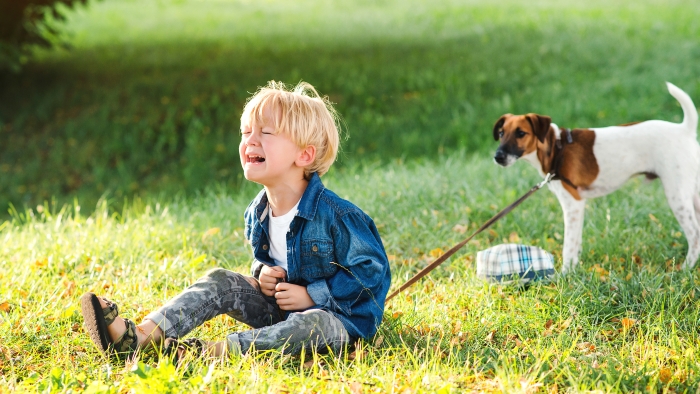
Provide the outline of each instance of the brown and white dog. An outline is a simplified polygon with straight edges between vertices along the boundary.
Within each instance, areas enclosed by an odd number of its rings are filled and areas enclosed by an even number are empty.
[[[657,120],[613,127],[568,130],[559,127],[548,117],[532,113],[525,115],[504,114],[495,124],[493,130],[494,139],[501,142],[494,157],[497,164],[507,167],[519,159],[523,159],[533,165],[542,175],[554,172],[556,180],[549,183],[549,188],[557,197],[563,210],[565,229],[562,272],[566,272],[576,266],[581,248],[585,200],[608,194],[622,186],[629,178],[642,173],[651,179],[660,178],[669,204],[685,234],[688,244],[688,251],[683,268],[693,268],[700,254],[700,146],[697,141],[698,113],[690,97],[683,91],[670,83],[666,83],[670,94],[680,102],[684,115],[683,123],[678,124]]]

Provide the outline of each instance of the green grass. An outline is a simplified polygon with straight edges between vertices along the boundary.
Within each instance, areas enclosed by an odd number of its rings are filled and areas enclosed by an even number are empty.
[[[535,392],[600,390],[604,392],[693,392],[700,382],[698,328],[700,292],[699,273],[675,270],[686,251],[685,241],[664,199],[660,184],[634,180],[616,194],[589,202],[581,266],[577,272],[523,289],[486,283],[475,277],[474,257],[478,250],[511,240],[543,247],[560,258],[563,225],[557,201],[549,191],[540,191],[490,230],[469,243],[458,255],[388,304],[378,335],[363,344],[354,357],[309,356],[305,359],[284,357],[275,353],[226,360],[197,362],[189,372],[179,370],[149,354],[136,365],[108,365],[82,330],[77,298],[85,291],[95,291],[118,302],[122,315],[138,320],[211,268],[219,266],[246,273],[251,256],[243,242],[241,213],[258,188],[248,183],[236,194],[214,188],[191,199],[135,201],[116,213],[103,201],[90,216],[81,215],[75,206],[58,211],[22,211],[2,224],[0,316],[0,387],[10,390],[117,392],[213,391],[252,392]],[[324,180],[327,186],[363,207],[377,223],[392,263],[393,287],[400,284],[444,250],[466,237],[456,224],[473,229],[538,181],[535,171],[523,162],[505,171],[484,157],[470,157],[458,152],[436,161],[349,166],[330,173]],[[244,326],[220,316],[189,335],[216,340]],[[357,184],[372,184],[373,188],[358,188]]]
[[[599,126],[653,118],[679,121],[682,113],[662,82],[673,81],[700,103],[700,8],[692,1],[451,1],[264,1],[101,1],[72,15],[66,29],[73,49],[39,53],[21,74],[0,75],[0,208],[14,204],[0,225],[0,391],[103,392],[229,391],[234,392],[583,392],[694,392],[700,381],[698,328],[699,275],[675,270],[688,249],[658,184],[635,179],[616,194],[589,202],[580,270],[526,290],[487,284],[475,277],[475,252],[510,240],[542,247],[560,259],[563,225],[559,206],[551,192],[541,191],[390,305],[378,335],[364,343],[353,359],[315,356],[303,359],[272,354],[196,364],[187,374],[148,354],[134,366],[108,365],[83,333],[77,300],[84,291],[96,291],[118,302],[122,314],[138,321],[214,266],[247,272],[251,257],[242,240],[242,212],[258,187],[241,180],[237,154],[239,113],[250,92],[272,79],[293,83],[304,79],[332,98],[348,126],[340,161],[323,180],[331,189],[362,207],[375,219],[391,260],[394,287],[403,282],[537,182],[535,171],[522,164],[504,171],[491,163],[491,124],[504,112],[549,114],[563,127]],[[190,335],[214,340],[244,327],[227,318],[216,318]]]
[[[171,194],[181,190],[192,193],[213,182],[237,186],[241,180],[236,152],[238,120],[244,101],[258,87],[273,79],[288,82],[308,81],[333,100],[348,126],[340,165],[362,160],[387,162],[394,158],[432,157],[457,149],[485,153],[492,149],[490,129],[500,114],[536,112],[550,115],[561,125],[572,127],[609,125],[653,118],[679,120],[682,113],[662,82],[672,81],[700,101],[699,8],[694,0],[654,1],[458,1],[423,2],[418,0],[373,2],[309,1],[103,1],[71,15],[65,29],[72,49],[39,53],[20,75],[0,75],[0,206],[34,206],[55,197],[62,204],[77,195],[91,208],[102,195],[115,199],[158,191]]]

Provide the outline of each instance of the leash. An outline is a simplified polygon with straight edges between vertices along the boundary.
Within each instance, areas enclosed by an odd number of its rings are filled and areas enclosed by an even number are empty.
[[[534,186],[526,193],[517,200],[499,212],[486,222],[470,236],[458,244],[453,247],[438,258],[415,275],[387,297],[385,302],[387,302],[401,292],[416,282],[445,261],[470,241],[473,237],[477,235],[510,212],[521,203],[549,182],[556,176],[554,172],[550,172],[545,176],[544,180]]]

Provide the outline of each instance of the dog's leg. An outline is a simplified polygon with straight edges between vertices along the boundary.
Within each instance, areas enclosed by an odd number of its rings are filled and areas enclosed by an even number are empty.
[[[569,193],[564,189],[560,182],[552,182],[549,189],[556,195],[563,210],[564,222],[564,234],[563,255],[562,272],[564,273],[576,267],[579,261],[579,256],[582,244],[582,236],[584,217],[585,203],[585,199],[577,200]]]
[[[700,202],[694,191],[694,188],[687,185],[680,185],[670,182],[674,184],[664,184],[667,200],[676,218],[683,230],[688,244],[688,252],[685,261],[682,266],[685,269],[693,268],[700,254],[700,224],[698,221],[698,213],[700,206]]]

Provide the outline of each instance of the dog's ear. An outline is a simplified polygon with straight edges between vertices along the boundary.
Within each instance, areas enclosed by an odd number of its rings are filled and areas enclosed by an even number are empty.
[[[531,126],[533,132],[540,142],[543,142],[549,130],[551,123],[551,117],[530,113],[525,116]]]
[[[494,140],[498,141],[499,139],[499,135],[501,131],[504,124],[508,117],[512,116],[512,114],[506,114],[501,116],[495,124],[493,128],[493,134]]]

